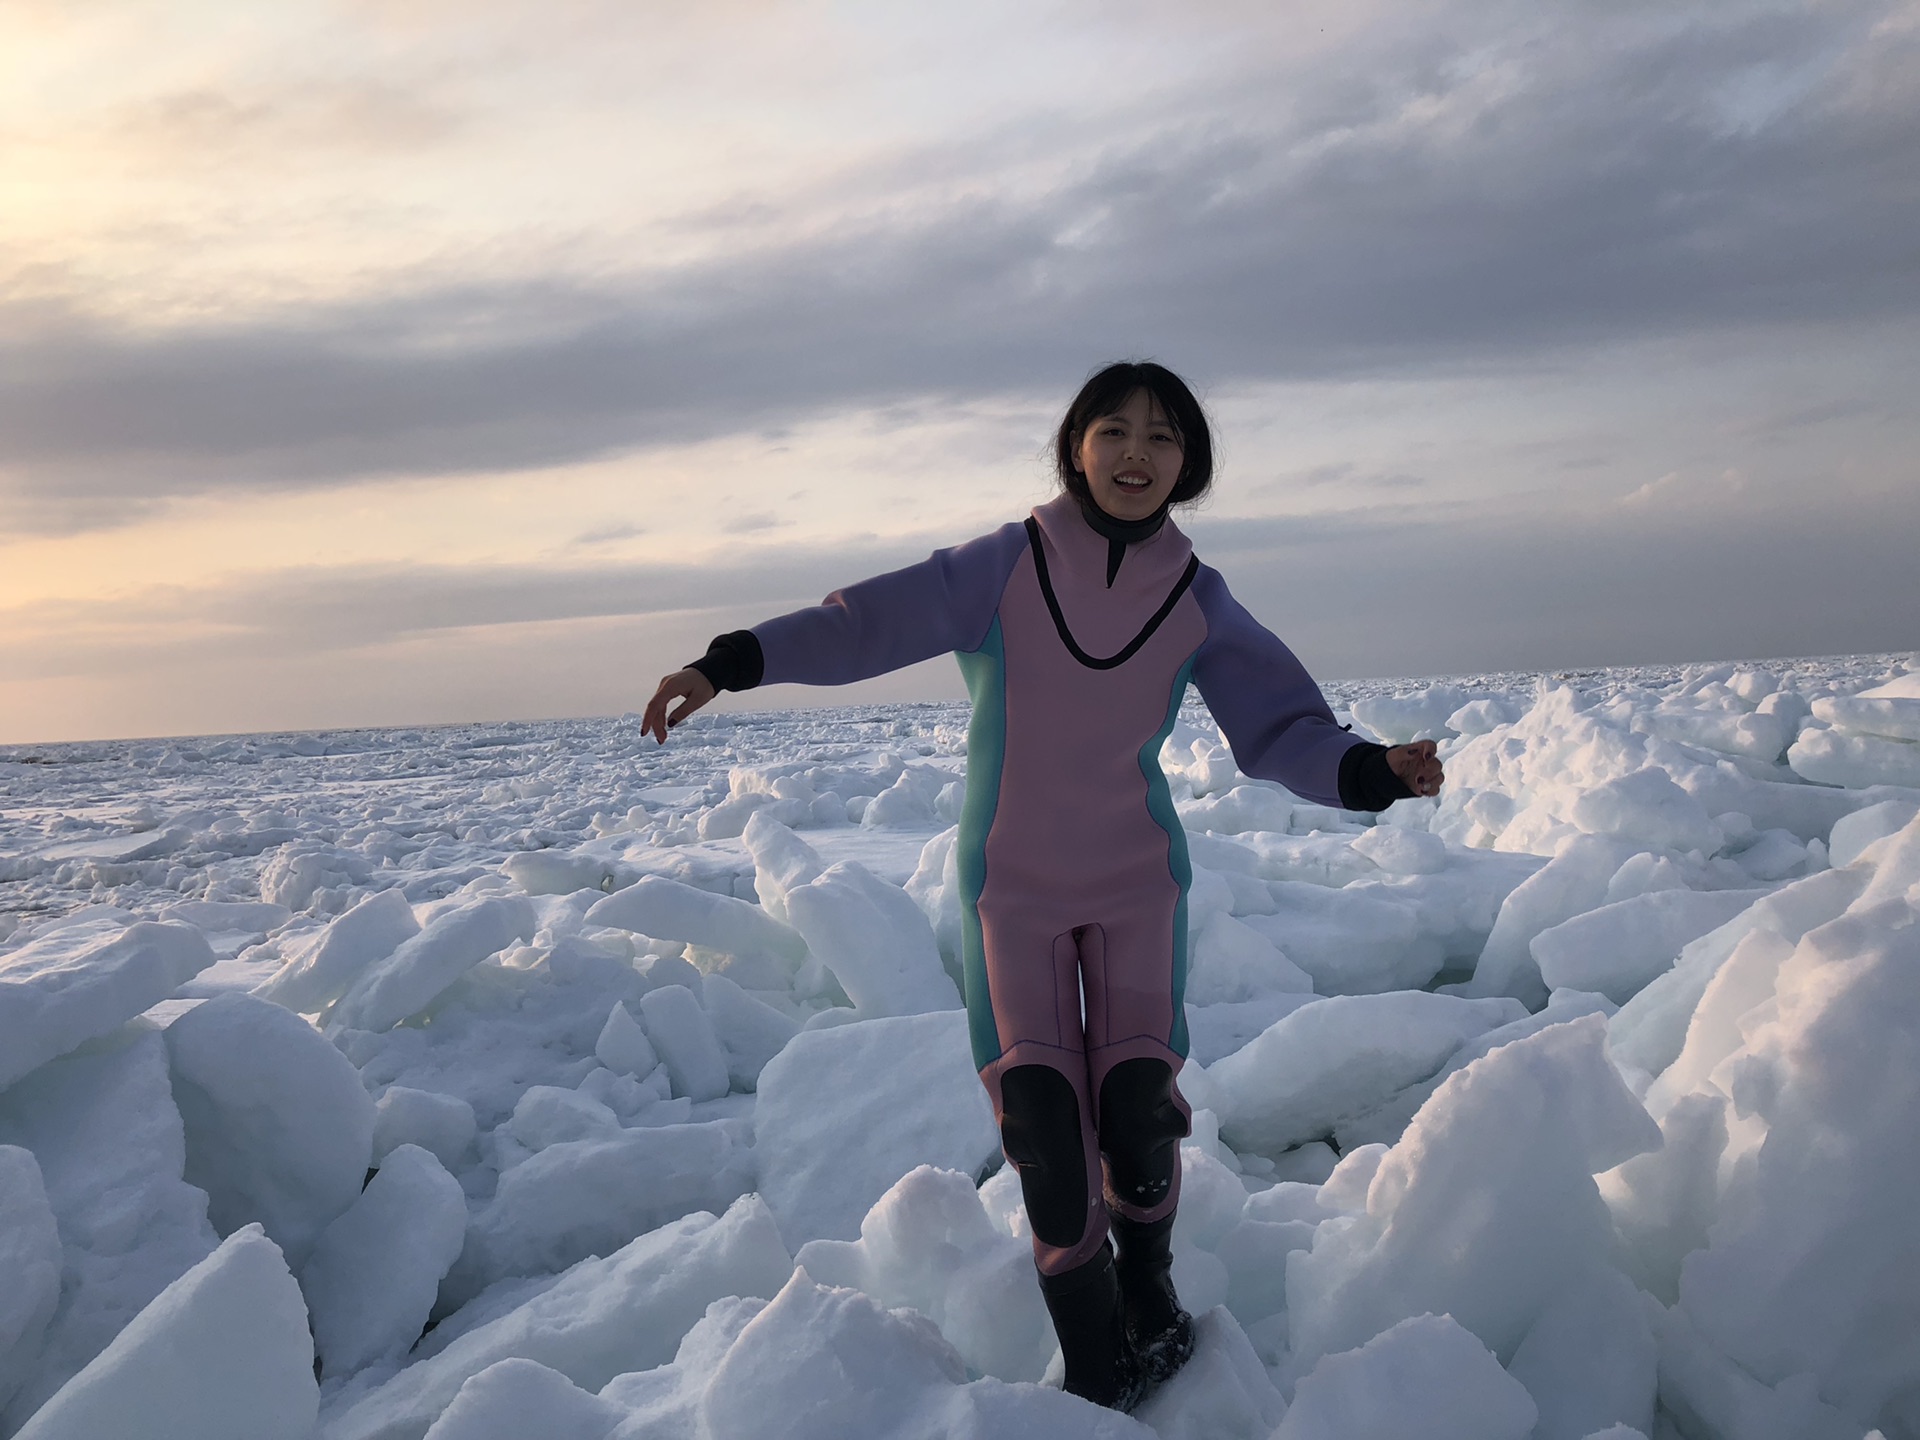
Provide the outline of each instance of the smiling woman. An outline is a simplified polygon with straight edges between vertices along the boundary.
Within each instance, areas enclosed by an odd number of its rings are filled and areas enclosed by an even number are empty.
[[[1082,501],[1092,500],[1106,515],[1121,521],[1145,521],[1168,506],[1199,501],[1211,486],[1213,471],[1212,431],[1199,404],[1186,384],[1162,365],[1146,362],[1111,365],[1096,374],[1077,397],[1055,436],[1056,465],[1063,487]]]
[[[1019,1170],[1041,1289],[1062,1347],[1067,1391],[1125,1411],[1186,1363],[1196,1333],[1171,1284],[1172,1236],[1190,1111],[1174,1080],[1189,1048],[1185,1015],[1186,903],[1192,871],[1160,758],[1191,683],[1218,720],[1241,770],[1321,804],[1377,811],[1400,799],[1437,794],[1443,777],[1432,740],[1386,748],[1343,729],[1297,658],[1238,604],[1168,516],[1170,504],[1204,495],[1212,478],[1209,422],[1186,384],[1164,366],[1145,362],[1107,365],[1088,379],[1067,409],[1056,442],[1064,494],[989,534],[831,594],[820,605],[715,638],[706,656],[662,680],[641,721],[658,740],[722,689],[747,690],[765,683],[848,684],[954,651],[973,700],[966,785],[954,851],[963,900],[961,943],[973,1060],[994,1106],[1007,1159]]]

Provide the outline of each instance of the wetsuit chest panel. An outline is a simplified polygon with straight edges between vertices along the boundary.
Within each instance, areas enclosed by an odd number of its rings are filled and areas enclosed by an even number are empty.
[[[1000,620],[1004,659],[1005,736],[997,805],[985,855],[988,890],[1034,889],[1092,921],[1132,894],[1143,902],[1166,904],[1179,889],[1169,869],[1169,837],[1149,809],[1149,778],[1140,755],[1165,725],[1175,683],[1206,635],[1205,619],[1192,595],[1184,594],[1128,660],[1109,669],[1090,668],[1075,659],[1058,631],[1030,554],[1017,563],[1002,598]],[[1056,591],[1076,638],[1095,654],[1111,654],[1133,641],[1172,587],[1131,597],[1136,603],[1098,604],[1104,598],[1060,586],[1056,567]]]

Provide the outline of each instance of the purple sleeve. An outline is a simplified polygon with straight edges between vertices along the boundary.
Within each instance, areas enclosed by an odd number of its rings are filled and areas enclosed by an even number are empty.
[[[946,652],[977,649],[987,636],[1013,566],[1029,542],[1023,525],[1015,522],[961,545],[936,551],[925,561],[835,590],[819,605],[786,614],[751,627],[764,655],[763,684],[794,682],[821,685],[844,684],[882,674]]]
[[[1277,781],[1310,802],[1341,807],[1339,785],[1340,760],[1361,740],[1338,726],[1319,688],[1292,652],[1233,598],[1219,572],[1202,565],[1191,587],[1207,621],[1208,633],[1195,657],[1193,679],[1229,744],[1238,768],[1249,776]]]

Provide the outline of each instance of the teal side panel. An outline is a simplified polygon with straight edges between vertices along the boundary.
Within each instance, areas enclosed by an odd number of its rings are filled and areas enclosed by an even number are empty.
[[[1005,756],[1006,728],[1004,639],[997,615],[979,649],[956,654],[973,705],[969,730],[967,779],[956,844],[956,867],[961,890],[961,942],[964,985],[970,1036],[976,1069],[983,1069],[1001,1054],[992,1008],[978,906],[986,883],[986,842],[995,818]]]
[[[1173,1028],[1167,1044],[1177,1054],[1185,1058],[1189,1050],[1189,1034],[1184,1012],[1184,992],[1187,975],[1188,894],[1193,876],[1183,826],[1174,807],[1169,786],[1158,757],[1177,720],[1178,712],[1190,682],[1194,662],[1191,656],[1175,677],[1171,687],[1167,713],[1161,729],[1139,750],[1139,766],[1146,780],[1149,814],[1167,835],[1169,843],[1169,869],[1179,889],[1174,913],[1172,971]]]

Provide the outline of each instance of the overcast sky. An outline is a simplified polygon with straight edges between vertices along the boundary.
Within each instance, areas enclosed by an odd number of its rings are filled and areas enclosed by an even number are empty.
[[[1920,3],[1459,0],[1391,3],[981,4],[395,0],[16,0],[0,10],[0,741],[603,713],[631,709],[708,638],[1015,517],[1049,494],[1047,436],[1080,380],[1103,360],[1153,356],[1190,377],[1214,413],[1223,464],[1212,501],[1182,522],[1248,605],[1326,678],[1920,648]],[[862,689],[861,696],[957,696],[958,674],[943,660]],[[828,703],[850,694],[777,688],[753,703]]]

